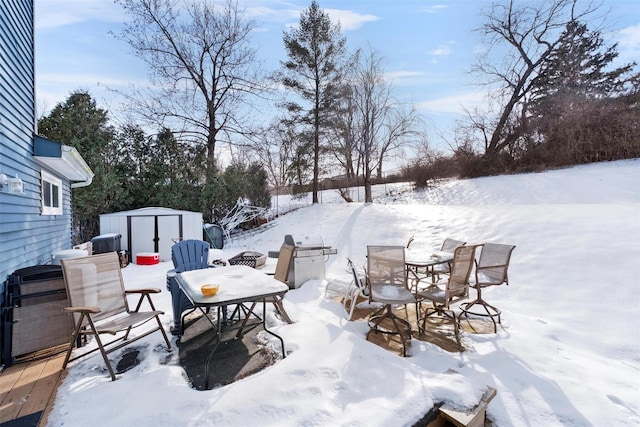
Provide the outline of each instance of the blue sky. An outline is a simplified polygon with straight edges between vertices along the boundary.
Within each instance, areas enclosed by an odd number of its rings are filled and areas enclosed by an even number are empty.
[[[488,0],[319,0],[319,4],[335,22],[340,22],[350,50],[370,47],[384,58],[386,71],[398,98],[412,103],[430,123],[429,133],[433,146],[443,149],[447,146],[440,134],[450,139],[455,121],[463,115],[463,107],[471,108],[484,102],[482,88],[473,85],[473,77],[468,73],[475,60],[475,52],[482,47],[478,34],[473,32],[482,22],[479,12],[480,7],[490,5]],[[131,84],[144,84],[147,78],[147,70],[142,62],[132,55],[128,46],[110,33],[118,33],[126,16],[113,0],[36,0],[35,5],[36,27],[36,97],[40,113],[47,112],[77,89],[88,90],[101,107],[110,110],[112,116],[118,116],[119,99],[107,88],[124,89]],[[300,12],[309,6],[311,0],[240,0],[240,4],[258,24],[254,39],[267,68],[276,69],[285,56],[282,40],[282,32],[299,21]],[[620,61],[640,60],[640,3],[636,0],[604,0],[602,11],[609,10],[605,28],[606,36],[619,43]]]

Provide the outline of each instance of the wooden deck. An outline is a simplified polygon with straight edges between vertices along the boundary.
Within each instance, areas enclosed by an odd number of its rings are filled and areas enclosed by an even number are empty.
[[[52,408],[54,403],[57,389],[65,374],[61,369],[64,358],[64,352],[48,356],[49,353],[35,356],[43,356],[38,360],[17,363],[0,371],[0,425],[4,425],[9,422],[24,417],[29,417],[38,422],[30,425],[45,427],[48,415]]]
[[[435,317],[430,319],[426,324],[426,331],[420,334],[417,326],[415,308],[415,304],[407,304],[406,313],[398,310],[397,314],[408,320],[411,325],[412,331],[412,339],[432,343],[451,353],[466,351],[464,344],[455,338],[453,324],[447,319]],[[462,331],[472,334],[489,334],[493,333],[493,324],[489,319],[470,318],[461,320],[460,327]],[[397,354],[402,355],[402,343],[398,335],[378,334],[374,333],[369,335],[369,341]],[[373,310],[356,308],[352,318],[355,321],[366,321]]]

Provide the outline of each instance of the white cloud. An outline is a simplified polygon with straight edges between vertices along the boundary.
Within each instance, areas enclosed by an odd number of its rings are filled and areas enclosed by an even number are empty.
[[[629,48],[637,51],[640,47],[640,23],[634,26],[630,26],[622,29],[617,32],[619,40],[619,46],[622,48]]]
[[[301,11],[300,9],[293,8],[287,4],[285,8],[280,9],[261,5],[253,5],[246,7],[247,16],[261,20],[276,21],[276,22],[287,21],[294,19],[299,19]]]
[[[428,53],[433,56],[446,56],[450,55],[452,51],[452,47],[455,45],[455,41],[449,41],[447,42],[437,47],[437,48],[430,51]]]
[[[299,23],[301,13],[309,7],[297,8],[289,3],[285,2],[281,4],[284,8],[271,7],[259,5],[252,5],[246,8],[247,14],[253,18],[275,22],[288,22],[284,25],[288,28],[296,27]],[[333,23],[340,23],[341,31],[351,31],[360,29],[366,22],[374,22],[382,18],[371,14],[362,14],[349,10],[324,8],[320,5],[321,9],[328,15]]]
[[[417,103],[416,107],[427,112],[448,113],[456,113],[460,114],[464,113],[465,109],[469,109],[475,106],[486,104],[486,92],[469,92]]]
[[[618,51],[620,55],[619,59],[623,62],[630,62],[634,61],[638,62],[638,58],[640,58],[640,24],[624,28],[618,31],[616,34],[618,41]]]
[[[43,0],[35,2],[34,9],[36,30],[51,29],[63,26],[95,19],[96,20],[112,22],[122,22],[126,19],[122,8],[111,0],[94,0],[90,1],[82,0]]]
[[[323,9],[329,16],[333,22],[339,22],[342,30],[347,31],[360,29],[366,22],[374,22],[381,19],[380,17],[369,14],[362,14],[348,10],[332,9]]]
[[[443,4],[439,4],[437,5],[433,5],[426,8],[421,9],[419,12],[431,14],[435,14],[447,8],[448,8],[448,6]]]
[[[429,51],[429,54],[433,56],[446,56],[450,54],[451,52],[451,47],[448,45],[442,45],[437,48],[433,50]]]
[[[391,80],[407,78],[420,77],[424,75],[424,73],[419,71],[396,71],[392,72],[389,72],[385,73],[385,78]]]

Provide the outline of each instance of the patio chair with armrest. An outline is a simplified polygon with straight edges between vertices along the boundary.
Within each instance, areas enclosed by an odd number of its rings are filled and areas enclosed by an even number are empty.
[[[267,272],[266,275],[273,275],[275,279],[287,285],[288,273],[293,254],[294,246],[284,243],[283,243],[279,252],[275,270],[274,272]],[[272,303],[276,311],[284,321],[290,324],[294,323],[286,311],[283,304],[283,298],[280,296],[273,296],[265,299],[265,302]],[[255,308],[259,301],[254,301],[249,308],[239,304],[234,313],[239,312],[241,309],[244,314],[244,319],[242,320],[236,336],[239,337],[245,332],[249,318],[249,314],[254,312]]]
[[[347,268],[353,277],[349,283],[339,280],[335,280],[327,283],[325,290],[325,299],[329,296],[337,296],[342,298],[342,304],[346,314],[347,314],[347,320],[351,320],[356,305],[359,298],[367,298],[368,294],[365,286],[364,279],[358,271],[356,267],[350,258],[347,258]]]
[[[293,257],[294,246],[284,243],[283,242],[280,249],[276,265],[275,272],[271,273],[264,273],[266,274],[273,275],[276,280],[288,285],[287,281],[291,262]],[[290,324],[294,323],[286,311],[283,304],[283,298],[278,296],[268,297],[266,301],[273,304],[277,312],[283,320]],[[253,311],[257,303],[255,301],[247,311]],[[249,318],[246,316],[240,329],[241,331]]]
[[[511,245],[492,243],[485,243],[482,248],[476,267],[474,288],[475,287],[477,294],[476,299],[467,303],[460,305],[465,315],[471,314],[479,316],[489,317],[492,320],[494,328],[494,333],[497,332],[497,323],[501,323],[501,310],[485,301],[482,296],[482,289],[492,286],[499,286],[503,284],[509,285],[508,274],[508,270],[512,253],[516,246]]]
[[[288,284],[288,276],[293,256],[294,246],[284,243],[281,246],[274,275],[275,279],[280,281],[283,283]],[[282,297],[276,297],[271,298],[268,302],[272,302],[278,313],[286,322],[290,324],[294,323],[289,316],[285,309],[282,301]]]
[[[175,274],[187,271],[210,268],[214,267],[208,263],[210,244],[204,241],[195,239],[189,239],[180,241],[174,244],[171,249],[174,268],[168,273],[167,288],[171,293],[174,323],[171,329],[172,334],[177,335],[182,335],[184,323],[184,317],[196,309],[179,286],[178,282],[174,278]],[[222,312],[226,318],[226,307]]]
[[[367,246],[367,260],[366,283],[370,303],[382,303],[383,307],[372,314],[368,322],[370,329],[367,334],[367,340],[372,333],[379,333],[399,335],[403,350],[403,356],[407,356],[407,344],[411,338],[411,325],[408,320],[402,318],[395,314],[393,306],[405,306],[410,303],[416,303],[416,299],[408,287],[406,274],[404,246]]]
[[[451,270],[448,279],[445,284],[439,283],[435,283],[423,290],[417,291],[417,298],[419,301],[418,313],[423,316],[419,319],[420,328],[420,332],[426,331],[426,324],[427,318],[433,315],[443,316],[449,318],[454,323],[454,332],[457,340],[459,333],[459,323],[455,313],[451,307],[455,304],[465,300],[469,295],[469,280],[475,261],[475,253],[477,245],[471,246],[458,246],[454,251],[454,258],[451,264]],[[432,306],[425,308],[423,315],[421,308],[422,303],[428,301]]]
[[[457,247],[465,245],[467,242],[463,241],[450,238],[445,238],[441,246],[440,251],[445,252],[449,252],[453,253]],[[432,272],[437,279],[440,280],[442,275],[448,275],[450,272],[450,266],[448,262],[443,264],[439,264],[433,267],[433,271]]]
[[[164,312],[156,310],[151,298],[151,294],[160,292],[160,289],[125,290],[121,273],[120,260],[116,251],[102,254],[79,258],[65,259],[61,260],[64,279],[68,296],[71,306],[63,310],[73,315],[75,328],[70,340],[70,345],[61,368],[65,369],[69,362],[87,356],[95,351],[100,351],[112,380],[116,379],[115,373],[108,358],[108,354],[157,331],[161,331],[169,352],[172,347],[159,317]],[[96,348],[84,352],[72,358],[71,355],[75,344],[81,344],[78,338],[93,336],[97,344]],[[158,324],[138,335],[131,336],[132,329],[154,320]],[[126,295],[138,294],[140,297],[134,310],[130,309]],[[106,334],[114,335],[122,333],[120,337],[108,342],[103,342],[101,335]],[[139,311],[145,299],[149,304],[152,311]]]

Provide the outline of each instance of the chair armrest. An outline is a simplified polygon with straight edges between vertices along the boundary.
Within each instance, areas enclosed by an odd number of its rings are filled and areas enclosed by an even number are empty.
[[[99,308],[95,306],[79,306],[77,307],[65,307],[64,306],[63,311],[70,313],[84,313],[88,314],[91,313],[93,314],[101,312],[100,308]]]
[[[480,270],[486,269],[497,268],[501,268],[506,267],[509,265],[507,264],[502,264],[500,265],[489,265],[477,266],[476,268]]]
[[[481,271],[477,269],[475,273],[475,284],[478,286],[485,286],[483,287],[489,286],[500,285],[503,283],[508,283],[506,274],[499,278],[488,275]]]
[[[155,293],[159,293],[162,291],[158,288],[142,288],[144,289],[139,289],[125,290],[125,294],[146,294]]]
[[[152,310],[156,310],[152,300],[150,294],[160,293],[162,291],[158,288],[143,288],[141,289],[137,289],[125,290],[125,295],[134,294],[139,294],[140,296],[134,312],[138,312],[140,309],[144,299],[146,298]]]

